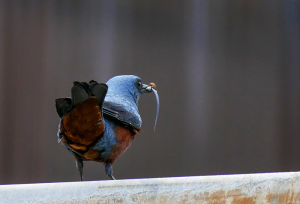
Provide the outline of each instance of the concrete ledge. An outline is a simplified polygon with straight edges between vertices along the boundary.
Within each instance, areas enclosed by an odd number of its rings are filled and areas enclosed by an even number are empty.
[[[98,181],[80,182],[58,183],[27,184],[15,185],[0,185],[0,203],[10,204],[33,203],[47,203],[51,204],[62,203],[94,203],[177,203],[221,203],[241,203],[245,204],[250,203],[300,203],[300,172],[289,172],[285,173],[272,173],[231,175],[209,176],[182,177],[126,180],[108,181]]]

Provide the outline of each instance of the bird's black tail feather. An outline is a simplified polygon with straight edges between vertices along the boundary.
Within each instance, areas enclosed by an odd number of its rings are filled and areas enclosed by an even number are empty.
[[[71,90],[72,104],[73,108],[80,103],[84,102],[85,101],[90,97],[90,93],[89,86],[86,82],[81,82],[75,81]]]
[[[97,83],[96,81],[92,80],[89,83],[89,89],[91,96],[93,96],[97,97],[99,104],[100,110],[102,110],[102,107],[104,100],[105,97],[108,89],[108,86],[104,83]]]
[[[56,109],[59,116],[61,118],[72,109],[72,103],[71,98],[59,98],[55,100],[56,104]]]
[[[98,97],[97,98],[100,109],[102,111],[102,107],[105,96],[107,92],[108,87],[106,84],[102,83],[98,83],[97,81],[92,80],[88,83],[75,81],[71,90],[71,98],[60,98],[56,99],[56,109],[59,116],[61,118],[66,114],[73,108],[74,108],[79,104],[85,101],[92,96]]]

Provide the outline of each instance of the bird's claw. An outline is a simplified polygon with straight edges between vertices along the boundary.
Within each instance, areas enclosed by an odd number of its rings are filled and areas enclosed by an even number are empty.
[[[113,180],[116,180],[114,176],[113,175],[112,164],[108,163],[105,165],[105,170],[107,175]]]

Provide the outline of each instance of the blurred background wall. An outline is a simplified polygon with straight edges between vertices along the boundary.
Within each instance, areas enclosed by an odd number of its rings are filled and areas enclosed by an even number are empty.
[[[125,74],[139,75],[145,83],[156,82],[161,104],[157,130],[153,133],[155,113],[155,97],[151,94],[141,97],[139,104],[140,112],[143,119],[143,129],[131,147],[114,165],[114,175],[119,179],[180,176],[287,171],[300,171],[300,81],[299,0],[281,0],[266,1],[248,0],[236,1],[180,0],[151,1],[127,0],[121,1],[73,0],[0,0],[0,184],[19,183],[79,181],[79,175],[72,155],[61,145],[57,144],[56,132],[59,120],[53,103],[56,98],[70,96],[70,89],[74,80],[87,81],[93,79],[103,82],[116,75]],[[85,180],[97,180],[108,179],[104,172],[104,167],[101,163],[85,162],[84,175]]]

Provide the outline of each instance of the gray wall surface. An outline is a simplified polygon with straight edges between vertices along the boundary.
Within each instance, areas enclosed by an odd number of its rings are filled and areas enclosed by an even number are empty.
[[[149,94],[140,98],[139,107],[143,122],[142,131],[127,152],[114,163],[114,175],[119,179],[222,174],[285,171],[300,170],[300,74],[300,44],[299,1],[292,0],[282,1],[255,1],[251,0],[237,1],[180,0],[150,1],[127,0],[123,1],[69,0],[0,0],[0,184],[75,181],[79,180],[79,174],[75,166],[74,158],[65,148],[57,143],[56,135],[59,118],[55,111],[54,102],[56,98],[69,96],[73,80],[86,81],[93,79],[103,82],[116,75],[131,74],[140,76],[144,83],[156,82],[161,104],[156,134],[153,131],[155,112],[155,97]],[[85,161],[84,176],[85,180],[107,180],[103,164]]]

